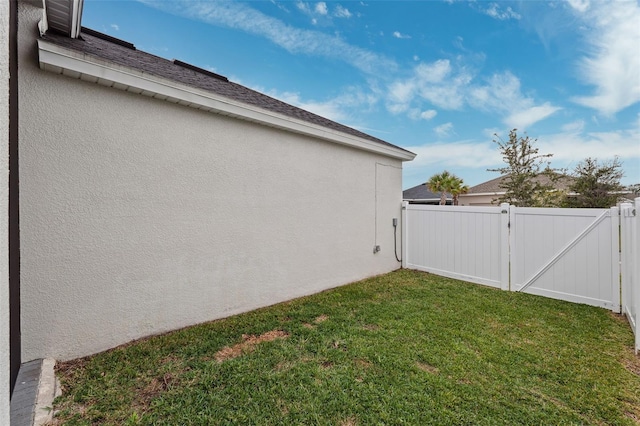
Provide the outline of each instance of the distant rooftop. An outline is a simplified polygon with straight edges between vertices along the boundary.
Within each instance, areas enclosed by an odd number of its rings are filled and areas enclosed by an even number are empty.
[[[441,196],[441,192],[434,193],[429,190],[425,184],[421,184],[403,191],[403,200],[420,200],[439,201]],[[451,199],[451,196],[447,194],[447,199]]]
[[[503,193],[506,191],[501,186],[502,182],[505,180],[506,176],[501,176],[474,186],[470,188],[467,194],[474,194],[489,193],[493,194],[498,193]],[[568,176],[562,176],[554,185],[557,189],[566,190],[571,185],[573,177]],[[548,176],[540,175],[536,178],[543,184],[550,184],[551,182]]]

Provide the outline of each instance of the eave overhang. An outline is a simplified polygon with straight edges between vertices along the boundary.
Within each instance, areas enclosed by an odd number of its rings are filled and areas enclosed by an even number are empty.
[[[343,145],[358,149],[383,155],[403,161],[412,161],[416,154],[399,148],[382,144],[270,111],[246,104],[203,90],[192,87],[131,68],[112,63],[103,59],[48,42],[44,39],[38,39],[39,67],[47,71],[98,84],[214,113],[233,117]]]

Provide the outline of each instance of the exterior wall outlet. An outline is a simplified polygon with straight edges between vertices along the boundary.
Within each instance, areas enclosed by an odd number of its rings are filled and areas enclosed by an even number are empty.
[[[381,250],[380,245],[375,245],[373,251],[374,254],[380,251]]]

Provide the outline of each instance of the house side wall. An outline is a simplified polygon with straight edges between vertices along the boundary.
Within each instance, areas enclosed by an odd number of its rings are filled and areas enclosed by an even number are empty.
[[[466,194],[459,196],[459,205],[464,206],[495,206],[500,205],[498,201],[492,202],[500,196],[498,195],[484,195]]]
[[[10,379],[10,346],[9,339],[10,331],[9,298],[8,247],[8,177],[9,127],[10,54],[9,33],[10,23],[10,5],[8,1],[0,2],[0,64],[0,182],[0,424],[9,425]]]
[[[23,5],[20,39],[21,241],[23,361],[46,356],[64,360],[102,351],[133,339],[223,317],[313,293],[399,268],[393,252],[392,217],[400,217],[401,195],[401,161],[282,131],[45,72],[38,68],[35,44],[37,11]],[[381,252],[373,254],[374,244],[381,245]]]

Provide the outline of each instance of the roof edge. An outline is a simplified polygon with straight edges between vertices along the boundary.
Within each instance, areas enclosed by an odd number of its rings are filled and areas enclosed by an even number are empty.
[[[254,122],[358,149],[383,155],[403,161],[411,161],[417,155],[398,147],[381,144],[291,117],[232,100],[213,93],[112,63],[38,38],[39,67],[44,70],[118,89],[128,91],[211,112]]]

